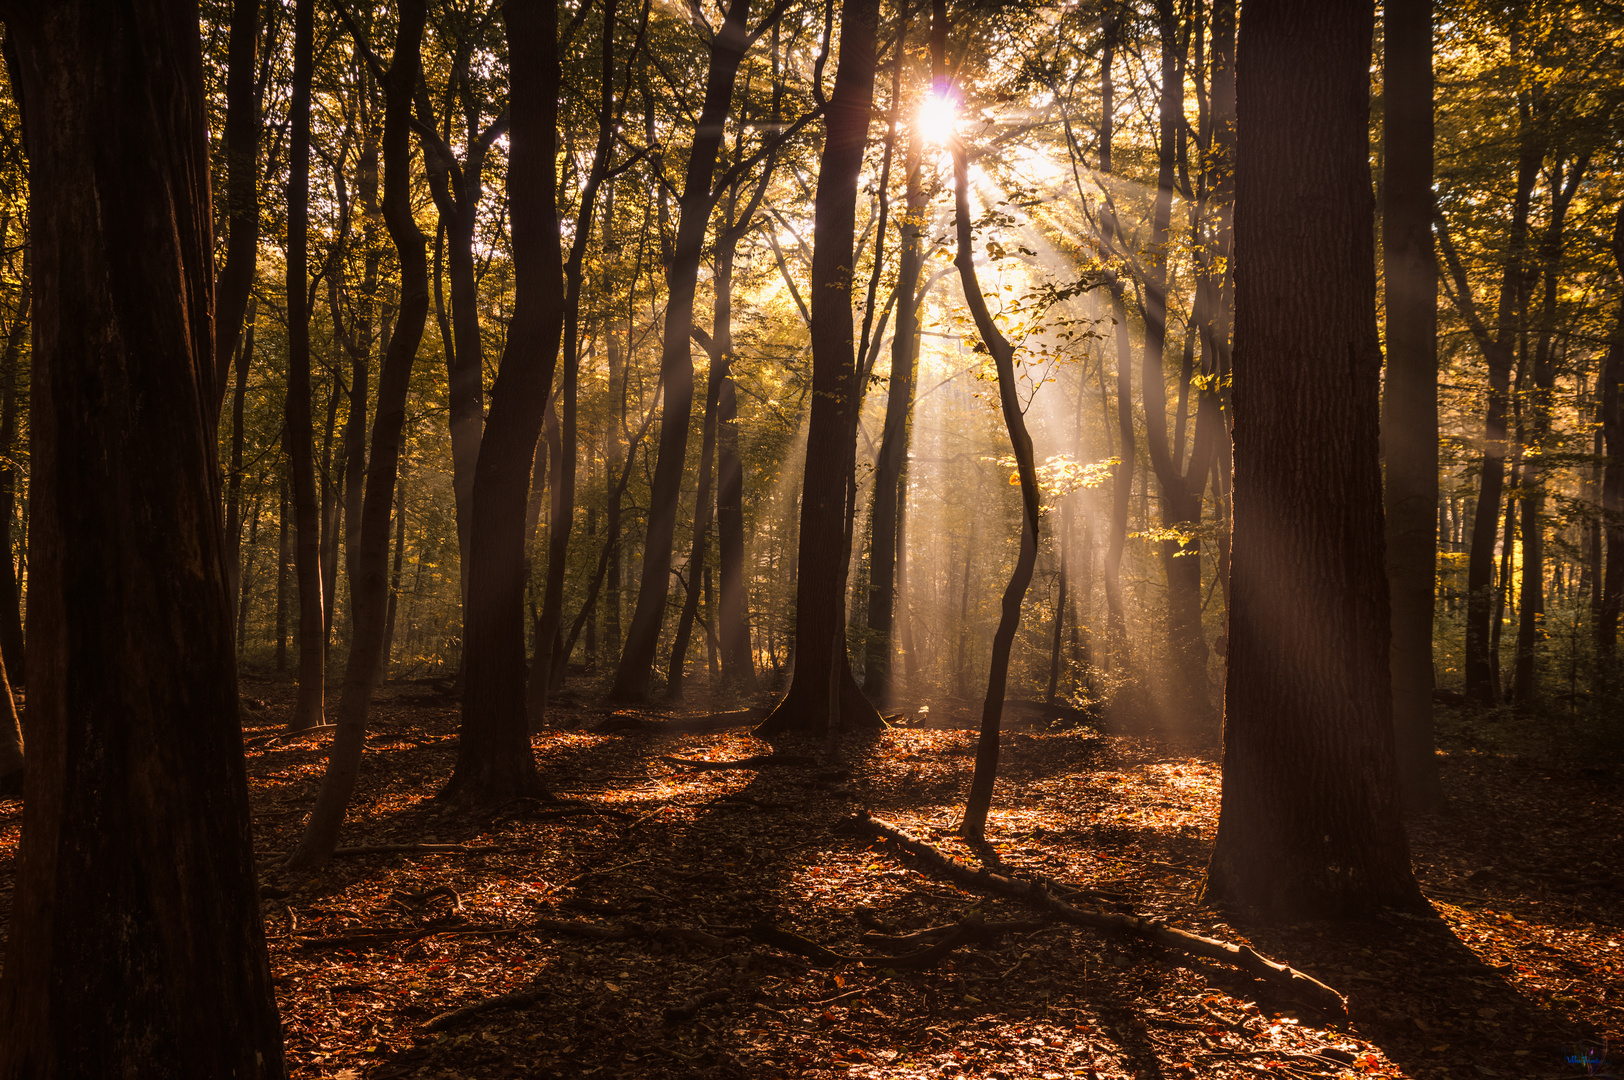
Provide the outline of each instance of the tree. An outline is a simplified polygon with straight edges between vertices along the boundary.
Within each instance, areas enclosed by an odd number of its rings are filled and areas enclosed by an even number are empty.
[[[0,5],[18,56],[31,177],[36,309],[33,387],[28,751],[23,839],[0,1005],[0,1077],[277,1078],[285,1073],[252,859],[212,418],[216,401],[208,161],[197,7],[184,0],[151,0],[117,5],[85,2]]]
[[[563,267],[558,213],[556,156],[561,65],[558,58],[557,7],[549,0],[512,0],[504,8],[509,44],[511,97],[511,144],[508,175],[516,305],[507,344],[491,394],[491,405],[474,479],[464,633],[466,675],[457,764],[441,796],[473,801],[499,801],[544,793],[531,752],[525,694],[524,595],[526,494],[563,332]]]
[[[826,137],[817,181],[811,291],[813,382],[800,515],[795,626],[795,666],[790,688],[758,729],[765,734],[829,727],[829,731],[879,725],[884,723],[854,681],[846,652],[844,579],[851,544],[845,526],[855,459],[856,428],[862,388],[858,375],[851,304],[855,262],[854,246],[856,197],[873,102],[879,0],[846,0],[842,7],[839,68],[826,111]]]
[[[1382,517],[1378,440],[1380,354],[1376,335],[1374,253],[1368,157],[1369,61],[1374,12],[1359,0],[1249,0],[1241,9],[1237,63],[1238,150],[1235,212],[1234,525],[1222,793],[1218,835],[1204,890],[1208,899],[1254,905],[1282,916],[1354,914],[1383,905],[1416,908],[1424,903],[1410,870],[1394,774],[1388,665],[1389,606],[1382,562]]]
[[[1432,249],[1433,189],[1433,123],[1432,20],[1430,3],[1389,4],[1385,9],[1383,45],[1384,159],[1382,206],[1387,356],[1382,411],[1387,565],[1392,613],[1391,671],[1398,774],[1407,806],[1422,813],[1436,808],[1442,797],[1432,735],[1433,627],[1438,492],[1437,273]]]

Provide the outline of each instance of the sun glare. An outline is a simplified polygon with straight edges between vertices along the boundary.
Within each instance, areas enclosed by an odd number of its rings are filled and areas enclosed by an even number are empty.
[[[946,145],[955,133],[958,108],[958,103],[952,94],[933,93],[926,96],[919,110],[917,120],[919,132],[928,143],[936,145]]]

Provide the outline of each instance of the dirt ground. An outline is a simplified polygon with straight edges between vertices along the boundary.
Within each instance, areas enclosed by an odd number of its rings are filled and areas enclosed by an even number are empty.
[[[1249,1077],[1530,1078],[1620,1074],[1624,1013],[1624,822],[1620,768],[1491,752],[1472,723],[1440,709],[1447,812],[1411,823],[1414,861],[1437,918],[1392,915],[1364,923],[1270,926],[1197,906],[1194,895],[1214,835],[1220,778],[1214,758],[1160,740],[1046,726],[1040,713],[1006,736],[989,838],[1008,865],[1078,890],[1073,903],[1158,916],[1177,927],[1250,945],[1340,990],[1350,1001],[1346,1022],[1300,1005],[1244,973],[1155,946],[1043,920],[1033,907],[956,885],[897,850],[849,828],[861,807],[978,867],[952,833],[971,774],[973,737],[952,715],[845,743],[843,768],[823,763],[820,746],[757,740],[740,717],[702,721],[682,711],[619,712],[566,705],[533,744],[559,803],[521,802],[474,818],[433,801],[453,762],[457,703],[430,683],[384,690],[343,845],[439,845],[441,849],[344,854],[315,878],[281,873],[277,855],[292,850],[320,780],[326,732],[280,740],[291,699],[285,684],[245,677],[245,731],[265,915],[291,1073],[299,1078],[852,1077],[1124,1078]],[[969,918],[1015,925],[919,969],[885,963],[934,938],[898,939]],[[0,916],[7,915],[21,806],[0,803]],[[753,769],[700,770],[671,759],[737,761],[768,753],[802,759]]]

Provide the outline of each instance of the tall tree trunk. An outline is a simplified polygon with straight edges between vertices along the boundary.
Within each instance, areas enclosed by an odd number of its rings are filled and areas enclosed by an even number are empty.
[[[311,85],[313,64],[313,0],[296,0],[292,92],[290,106],[290,160],[287,187],[287,224],[286,301],[289,349],[283,442],[287,456],[295,521],[295,573],[298,585],[298,691],[287,729],[294,730],[321,725],[323,714],[325,644],[322,582],[320,508],[317,494],[312,441],[310,358],[310,319],[308,282],[308,229]]]
[[[1002,599],[1000,618],[995,632],[974,768],[961,834],[973,841],[983,840],[997,773],[1001,719],[1012,647],[1019,626],[1022,604],[1033,573],[1038,548],[1040,491],[1036,477],[1033,444],[1025,424],[1014,368],[1015,347],[1001,332],[993,318],[979,284],[974,258],[973,221],[970,204],[968,151],[961,137],[950,140],[955,176],[956,264],[977,331],[994,361],[998,381],[1000,405],[1017,468],[1023,510],[1018,556]],[[946,22],[946,0],[933,0],[934,21]],[[944,56],[937,55],[937,73],[942,71]]]
[[[1624,604],[1624,396],[1620,393],[1624,379],[1624,298],[1620,298],[1601,376],[1601,396],[1602,432],[1606,453],[1602,484],[1602,504],[1605,517],[1606,552],[1600,614],[1596,623],[1595,637],[1598,651],[1609,658],[1615,652],[1621,608]],[[1624,202],[1620,202],[1611,239],[1612,254],[1619,273],[1624,277]]]
[[[1121,671],[1130,664],[1125,607],[1121,587],[1121,564],[1125,551],[1136,447],[1132,392],[1132,357],[1125,303],[1125,285],[1118,277],[1110,281],[1117,362],[1117,419],[1120,447],[1113,476],[1111,510],[1106,550],[1102,570],[1107,607],[1107,626],[1112,666]],[[1099,171],[1103,178],[1112,175],[1115,101],[1113,69],[1119,26],[1114,15],[1106,20],[1101,72],[1101,119],[1099,129]],[[1100,207],[1100,231],[1107,244],[1115,242],[1118,232],[1115,215],[1108,202]]]
[[[352,588],[351,615],[353,628],[354,607],[353,590],[357,575],[364,493],[367,471],[366,446],[376,299],[381,252],[376,235],[381,211],[378,201],[379,150],[367,97],[370,80],[363,67],[360,98],[365,128],[358,164],[358,195],[363,211],[363,276],[353,332],[340,335],[351,362],[348,409],[344,434],[343,521],[343,539],[346,555],[346,576]],[[337,311],[333,317],[338,327]]]
[[[895,645],[892,639],[899,590],[897,576],[901,507],[907,493],[901,481],[908,450],[919,349],[919,308],[923,298],[918,287],[924,260],[923,218],[929,201],[924,183],[922,138],[914,131],[905,156],[906,190],[897,275],[897,320],[893,340],[886,412],[875,474],[875,484],[871,514],[871,544],[867,625],[869,632],[865,648],[865,692],[882,706],[892,698],[891,663]]]
[[[254,560],[261,509],[260,499],[256,495],[249,523],[247,553],[243,560],[241,572],[238,576],[239,586],[234,606],[236,614],[235,635],[236,651],[240,657],[245,646],[247,617],[250,604],[249,584],[252,578]]]
[[[196,5],[180,0],[0,4],[18,64],[29,163],[36,305],[32,373],[28,748],[22,837],[0,999],[0,1077],[278,1078],[284,1075],[281,1040],[257,894],[227,590],[214,418],[218,408],[206,115]]]
[[[1437,271],[1432,248],[1433,188],[1433,99],[1431,3],[1394,4],[1384,9],[1384,163],[1382,207],[1387,352],[1382,422],[1384,464],[1387,568],[1392,614],[1391,672],[1398,775],[1406,807],[1416,812],[1431,812],[1442,802],[1432,722],[1433,663],[1432,644],[1437,535],[1434,514],[1438,498],[1438,406],[1436,340]]]
[[[515,281],[515,307],[506,347],[491,394],[491,405],[474,482],[464,637],[466,679],[456,769],[440,795],[465,801],[492,802],[545,793],[531,752],[525,696],[525,515],[532,457],[547,405],[563,329],[563,271],[558,216],[556,167],[560,65],[557,55],[557,6],[549,0],[512,0],[503,8],[509,42],[512,123],[507,180]]]
[[[226,215],[229,223],[225,257],[215,282],[216,353],[211,366],[213,385],[209,402],[211,416],[217,417],[226,390],[232,358],[236,355],[256,270],[260,230],[258,196],[258,156],[261,121],[255,81],[259,27],[259,0],[233,0],[227,46],[226,113],[223,131],[223,153],[226,176]]]
[[[0,800],[19,799],[22,795],[25,760],[25,748],[18,711],[13,697],[11,685],[4,664],[0,661]]]
[[[1204,891],[1216,901],[1253,905],[1283,917],[1353,915],[1387,905],[1416,910],[1425,904],[1411,874],[1394,770],[1388,647],[1389,611],[1383,565],[1379,421],[1380,354],[1375,319],[1374,248],[1368,146],[1369,65],[1374,9],[1358,0],[1248,0],[1241,10],[1237,67],[1237,115],[1245,143],[1237,160],[1234,383],[1235,501],[1222,793],[1218,836]]]
[[[401,466],[396,498],[394,550],[385,623],[385,637],[379,660],[379,683],[386,681],[395,638],[406,538],[407,505],[406,501],[407,483],[410,461],[404,455],[404,439]]]
[[[1559,156],[1552,173],[1552,206],[1542,234],[1539,256],[1542,278],[1542,300],[1532,372],[1533,391],[1528,395],[1530,456],[1524,462],[1521,532],[1524,544],[1513,689],[1514,700],[1521,708],[1531,705],[1538,694],[1537,679],[1538,643],[1545,639],[1545,546],[1542,520],[1545,501],[1544,472],[1540,459],[1549,439],[1555,386],[1554,345],[1561,263],[1565,247],[1565,222],[1569,208],[1589,164],[1588,151],[1566,166]]]
[[[289,859],[288,866],[306,870],[321,866],[332,856],[359,770],[371,698],[379,675],[387,631],[389,535],[411,371],[427,319],[429,296],[426,239],[416,225],[410,201],[410,129],[412,93],[420,63],[420,44],[426,20],[426,0],[401,0],[395,48],[385,80],[386,110],[384,136],[385,190],[383,212],[401,267],[400,310],[380,374],[376,417],[373,426],[354,575],[350,581],[353,631],[327,769],[301,841]]]
[[[730,0],[723,24],[712,38],[706,91],[685,176],[676,241],[671,254],[661,364],[664,399],[659,449],[651,485],[648,525],[638,597],[610,694],[613,700],[634,702],[646,700],[670,585],[672,552],[693,401],[693,367],[690,339],[698,271],[713,201],[711,183],[738,72],[748,45],[747,26],[750,0]]]
[[[8,673],[15,672],[20,686],[25,660],[22,600],[14,556],[12,528],[15,511],[17,477],[13,462],[17,460],[18,393],[19,363],[22,342],[30,327],[32,288],[28,254],[25,250],[22,299],[12,321],[0,359],[0,457],[4,463],[0,467],[0,658]]]
[[[288,481],[283,479],[280,486],[280,499],[278,521],[278,562],[275,613],[275,665],[278,672],[287,670],[288,612],[290,544]]]
[[[813,383],[800,514],[794,672],[789,690],[759,728],[762,733],[882,726],[883,720],[857,687],[846,656],[844,574],[850,550],[845,526],[848,490],[855,467],[856,427],[861,398],[851,308],[854,269],[855,202],[872,107],[877,58],[878,0],[845,0],[842,10],[838,74],[826,111],[826,139],[819,170],[814,218],[815,242],[811,272]]]
[[[254,346],[257,299],[250,297],[246,319],[246,330],[236,362],[234,383],[231,400],[232,426],[230,467],[227,476],[227,516],[225,533],[228,557],[228,588],[233,608],[237,606],[242,586],[241,501],[243,458],[245,437],[243,429],[248,377]]]

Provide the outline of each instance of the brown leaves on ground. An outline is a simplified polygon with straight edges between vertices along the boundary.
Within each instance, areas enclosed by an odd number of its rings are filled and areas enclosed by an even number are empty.
[[[319,783],[328,731],[269,742],[285,712],[279,687],[250,683],[271,705],[244,714],[265,914],[291,1066],[300,1078],[877,1077],[1551,1077],[1600,1073],[1604,1035],[1624,1030],[1619,889],[1624,843],[1615,772],[1554,772],[1520,761],[1458,751],[1443,758],[1451,811],[1411,826],[1417,867],[1441,918],[1273,928],[1197,907],[1194,896],[1216,824],[1217,763],[1158,743],[1079,730],[1009,732],[988,838],[1013,869],[1056,879],[1090,903],[1162,917],[1179,927],[1253,945],[1349,994],[1352,1022],[1340,1029],[1235,971],[1065,926],[1043,925],[964,945],[924,971],[832,962],[816,946],[848,958],[917,949],[894,939],[968,918],[1032,924],[1035,912],[928,877],[893,852],[837,827],[862,805],[976,865],[952,833],[971,771],[972,732],[898,729],[846,744],[843,768],[819,763],[820,746],[761,742],[741,726],[722,730],[668,713],[618,714],[608,733],[591,733],[606,713],[563,709],[533,745],[560,803],[520,802],[477,820],[433,801],[455,755],[456,702],[393,687],[381,699],[343,845],[438,844],[443,850],[344,856],[311,879],[281,874],[275,853],[292,850]],[[0,804],[0,873],[9,881],[18,829],[18,804]],[[740,761],[769,752],[805,760],[756,769],[695,769],[671,759]]]

